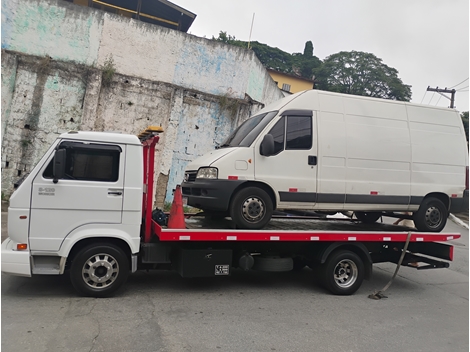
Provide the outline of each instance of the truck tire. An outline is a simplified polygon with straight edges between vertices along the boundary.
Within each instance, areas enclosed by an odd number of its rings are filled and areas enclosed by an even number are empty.
[[[238,228],[245,229],[262,229],[271,219],[273,212],[273,206],[271,198],[264,190],[257,187],[248,187],[242,189],[236,193],[230,205],[230,216],[237,226]]]
[[[374,223],[380,218],[382,214],[379,212],[355,212],[355,215],[357,219],[363,223],[370,224]]]
[[[83,296],[100,297],[107,297],[111,295],[125,283],[129,274],[129,261],[123,250],[117,246],[110,244],[92,244],[80,250],[72,260],[70,275],[71,281],[75,289]]]
[[[416,227],[418,231],[429,232],[438,232],[442,231],[446,224],[447,220],[449,214],[447,209],[442,201],[438,199],[433,197],[429,197],[424,199],[417,212],[413,213],[413,219]]]
[[[365,272],[364,265],[360,257],[354,252],[347,250],[337,250],[329,255],[325,263],[321,266],[320,273],[321,282],[325,288],[335,295],[350,295],[356,292],[363,282]]]

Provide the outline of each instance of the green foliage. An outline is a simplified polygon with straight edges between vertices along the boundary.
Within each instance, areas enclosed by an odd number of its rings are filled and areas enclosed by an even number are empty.
[[[305,44],[305,46],[303,54],[304,57],[312,57],[313,55],[313,43],[311,41],[307,41]]]
[[[112,54],[107,57],[107,58],[104,63],[101,67],[102,73],[102,82],[103,86],[109,86],[116,71],[116,70]]]
[[[229,94],[224,94],[226,95],[219,96],[219,104],[220,110],[227,111],[231,117],[236,117],[238,110],[240,105],[238,100],[234,98],[231,98]]]
[[[278,48],[273,48],[265,44],[254,41],[250,43],[251,50],[253,50],[258,58],[265,67],[273,69],[280,72],[300,76],[307,79],[312,79],[315,69],[321,65],[321,60],[317,57],[313,55],[313,45],[311,41],[308,41],[305,46],[304,54],[298,53],[290,54],[281,50]],[[248,48],[248,42],[236,40],[234,36],[228,35],[226,32],[220,31],[217,38],[212,37],[213,40],[240,47]]]
[[[468,111],[466,112],[462,112],[461,115],[462,122],[464,127],[467,140],[468,143],[469,139],[469,113]]]
[[[296,75],[310,80],[315,76],[315,88],[330,91],[404,101],[409,101],[411,97],[411,87],[403,83],[398,76],[398,71],[384,64],[381,59],[370,53],[353,51],[349,52],[340,52],[329,56],[323,62],[313,54],[314,47],[311,41],[306,42],[303,53],[296,53],[290,54],[279,49],[255,41],[250,43],[251,48],[265,67],[288,74]],[[212,40],[236,46],[248,48],[247,42],[237,40],[234,36],[229,35],[221,30],[217,38],[212,37]]]
[[[409,101],[411,98],[411,89],[409,85],[405,85],[398,76],[398,71],[384,64],[381,59],[370,53],[353,51],[349,52],[341,52],[331,55],[325,59],[321,67],[317,72],[318,89],[350,94],[375,97],[403,101]]]

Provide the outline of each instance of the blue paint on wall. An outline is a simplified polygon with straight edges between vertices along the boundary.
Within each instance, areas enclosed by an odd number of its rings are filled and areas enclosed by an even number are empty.
[[[3,0],[1,4],[2,13],[1,14],[1,37],[2,35],[1,42],[1,49],[10,49],[10,44],[12,32],[13,25],[14,15],[16,8],[16,4],[8,0]]]

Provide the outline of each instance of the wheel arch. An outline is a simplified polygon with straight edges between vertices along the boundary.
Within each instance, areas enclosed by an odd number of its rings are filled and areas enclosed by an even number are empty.
[[[70,266],[71,262],[78,253],[84,248],[90,245],[94,244],[99,245],[108,244],[114,245],[119,248],[124,252],[126,256],[129,260],[129,270],[132,264],[130,259],[132,254],[131,249],[126,241],[122,239],[117,238],[113,237],[94,237],[92,238],[84,238],[74,243],[71,249],[68,254],[66,261],[66,266]]]
[[[368,280],[372,274],[372,260],[369,252],[365,245],[361,243],[347,242],[338,242],[336,243],[332,243],[324,248],[319,254],[317,258],[321,264],[325,263],[330,254],[337,250],[348,250],[358,255],[361,259],[364,265],[365,270],[365,274],[364,278]]]
[[[265,183],[257,181],[248,181],[241,184],[233,191],[231,196],[230,199],[229,204],[231,204],[233,199],[238,192],[243,189],[249,187],[257,187],[263,189],[270,197],[272,201],[273,205],[273,209],[274,211],[277,207],[278,201],[275,193],[272,187]]]
[[[431,192],[433,193],[428,193],[423,199],[420,205],[427,199],[432,198],[436,198],[443,202],[448,211],[450,208],[450,198],[447,194],[440,192]]]

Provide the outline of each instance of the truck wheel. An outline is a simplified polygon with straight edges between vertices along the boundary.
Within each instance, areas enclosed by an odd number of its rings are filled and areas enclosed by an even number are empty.
[[[111,244],[94,244],[86,247],[79,251],[72,261],[70,273],[71,281],[75,289],[83,296],[100,297],[105,297],[109,296],[117,290],[126,281],[129,274],[129,262],[123,250],[116,246]]]
[[[429,232],[440,232],[445,226],[447,221],[448,215],[448,211],[443,202],[436,198],[430,197],[425,199],[418,209],[418,211],[413,214],[413,219],[416,227],[418,231]]]
[[[230,206],[230,215],[232,219],[239,228],[246,229],[261,229],[270,221],[273,211],[273,205],[270,196],[262,189],[255,187],[248,187],[239,191],[234,197]]]
[[[358,220],[364,223],[369,224],[375,223],[381,216],[382,214],[379,212],[355,212],[355,215]]]
[[[348,250],[337,250],[329,255],[326,261],[321,268],[321,279],[323,286],[332,293],[338,295],[350,295],[356,292],[363,282],[364,276],[364,265],[360,257],[355,253]]]

